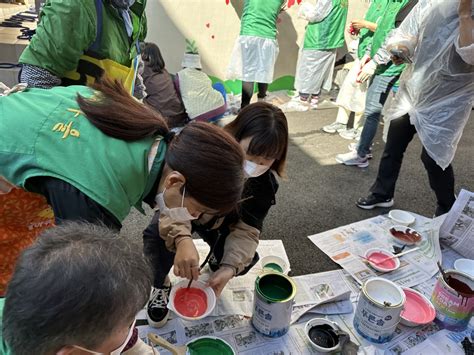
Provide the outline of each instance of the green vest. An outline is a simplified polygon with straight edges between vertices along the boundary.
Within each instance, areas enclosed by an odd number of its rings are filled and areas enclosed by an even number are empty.
[[[15,185],[25,188],[25,183],[29,178],[37,176],[50,176],[68,182],[107,210],[121,221],[127,216],[132,205],[141,210],[141,202],[149,192],[161,172],[167,147],[163,140],[161,141],[151,172],[148,168],[148,154],[155,138],[149,138],[132,142],[128,142],[105,135],[88,120],[79,110],[76,98],[77,93],[90,98],[95,92],[86,86],[70,86],[68,87],[56,87],[50,90],[32,89],[0,98],[0,170],[0,174]]]
[[[386,4],[388,0],[374,0],[371,4],[364,18],[366,20],[371,22],[378,23],[385,9]],[[358,54],[358,58],[361,59],[365,55],[367,48],[370,44],[372,40],[374,33],[368,29],[364,28],[360,30],[359,37]]]
[[[319,49],[321,50],[338,48],[344,46],[344,35],[348,6],[348,0],[332,0],[332,9],[328,16],[320,22],[310,23],[307,25],[304,39],[303,49]]]
[[[94,43],[99,32],[96,0],[57,0],[53,1],[47,1],[41,12],[41,19],[35,35],[20,57],[19,62],[44,68],[60,78],[64,77],[65,73],[76,69],[80,58]],[[137,54],[136,41],[144,41],[146,34],[146,21],[145,10],[146,0],[137,0],[130,9],[133,28],[132,39],[129,38],[125,28],[124,21],[118,10],[112,6],[108,0],[102,0],[102,21],[101,34],[99,39],[100,45],[97,49],[97,57],[103,59],[107,58],[127,67],[129,67]]]
[[[11,355],[11,353],[4,341],[3,339],[2,330],[2,324],[3,312],[5,300],[5,298],[0,298],[0,355]]]
[[[410,0],[388,0],[383,16],[381,18],[373,37],[370,56],[373,57],[384,42],[386,37],[391,30],[395,28],[395,20],[398,13],[408,2]],[[376,70],[375,75],[391,76],[399,76],[405,68],[405,64],[399,65],[394,65],[391,61],[386,65],[379,65]]]
[[[241,28],[240,35],[244,35],[275,39],[277,30],[276,25],[277,19],[283,4],[283,0],[245,0],[243,12],[241,19]]]

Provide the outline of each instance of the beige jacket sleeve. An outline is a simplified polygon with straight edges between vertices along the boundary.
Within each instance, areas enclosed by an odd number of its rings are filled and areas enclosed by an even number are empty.
[[[191,229],[192,231],[191,221],[179,222],[173,220],[169,217],[160,215],[158,224],[159,228],[159,233],[162,239],[164,239],[166,247],[172,252],[176,252],[176,242],[183,239],[191,239]]]
[[[260,231],[256,228],[252,227],[240,220],[236,224],[230,227],[230,234],[227,236],[224,247],[224,254],[221,263],[222,264],[230,265],[236,268],[236,274],[239,274],[245,267],[249,265],[253,258],[259,242]]]

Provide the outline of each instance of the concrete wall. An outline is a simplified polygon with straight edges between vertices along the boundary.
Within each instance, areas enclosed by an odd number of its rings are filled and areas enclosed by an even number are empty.
[[[155,43],[160,47],[169,71],[174,72],[180,69],[182,56],[185,50],[185,38],[195,40],[199,48],[204,71],[210,75],[225,81],[225,72],[235,40],[239,33],[240,27],[240,17],[243,5],[243,0],[149,0],[147,5],[148,27],[148,33],[147,40]],[[304,35],[305,22],[297,17],[298,5],[294,5],[280,15],[278,25],[278,38],[280,49],[275,71],[275,79],[287,76],[294,76],[299,46]],[[368,0],[349,0],[349,11],[348,20],[363,17],[369,5]],[[341,55],[346,54],[341,50]]]

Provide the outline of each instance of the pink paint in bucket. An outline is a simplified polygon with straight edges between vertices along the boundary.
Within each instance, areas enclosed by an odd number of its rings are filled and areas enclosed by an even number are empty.
[[[431,300],[436,310],[436,317],[443,325],[447,329],[457,331],[462,331],[467,327],[474,311],[474,278],[467,274],[453,270],[449,270],[445,272],[446,276],[446,280],[440,275],[437,281],[432,295]]]

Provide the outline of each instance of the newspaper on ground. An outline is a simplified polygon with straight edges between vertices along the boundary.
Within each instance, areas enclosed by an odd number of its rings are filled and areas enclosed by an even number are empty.
[[[263,267],[259,261],[246,275],[241,276],[231,279],[224,289],[217,302],[215,309],[211,314],[212,316],[231,315],[240,315],[251,316],[252,312],[255,281],[258,275],[263,274]],[[274,255],[280,257],[290,266],[290,263],[283,244],[281,240],[260,240],[257,250],[261,259],[266,256]],[[209,245],[201,239],[194,239],[195,245],[199,253],[201,261],[205,259],[210,249]],[[207,266],[201,272],[200,280],[206,283],[212,273]],[[176,277],[172,271],[169,273],[172,284],[175,284],[183,279]]]
[[[463,189],[457,198],[455,203],[446,217],[440,228],[440,241],[441,243],[450,247],[466,258],[474,259],[474,249],[473,245],[474,241],[474,193]]]
[[[173,344],[178,345],[183,345],[196,338],[204,336],[213,336],[221,338],[230,344],[237,354],[250,355],[272,355],[276,354],[281,355],[300,354],[305,355],[313,354],[311,346],[306,338],[304,330],[304,324],[299,324],[292,326],[287,334],[278,338],[269,338],[258,333],[253,327],[249,318],[235,315],[229,315],[218,317],[208,317],[199,321],[190,322],[179,319],[175,319],[169,322],[162,328],[158,329],[147,326],[138,326],[139,337],[148,344],[147,335],[149,332],[157,334]],[[170,352],[160,347],[155,348],[163,355],[168,355]]]
[[[333,271],[293,277],[294,282],[296,283],[297,291],[291,319],[292,324],[296,322],[303,315],[321,305],[332,302],[350,300],[351,296],[354,292],[358,293],[358,285],[353,282],[352,278],[343,270],[335,270]]]
[[[345,314],[353,312],[354,308],[352,303],[349,298],[348,300],[344,300],[340,301],[332,302],[316,306],[309,311],[309,313],[316,314],[321,316],[328,315],[341,314]]]
[[[385,216],[379,216],[344,226],[325,232],[310,236],[310,240],[327,255],[352,275],[358,283],[362,284],[366,280],[380,275],[402,286],[407,287],[414,286],[429,279],[438,272],[436,262],[441,259],[441,251],[438,240],[438,226],[434,224],[432,220],[422,216],[416,215],[416,223],[413,228],[421,234],[423,239],[419,246],[420,250],[400,258],[401,265],[397,270],[383,274],[371,268],[362,257],[369,248],[383,248],[391,251],[395,244],[389,230],[394,224],[392,220]]]
[[[136,318],[140,337],[145,340],[148,333],[152,332],[161,336],[173,344],[182,345],[200,336],[214,336],[224,339],[233,347],[237,354],[287,355],[294,354],[314,354],[304,332],[305,322],[314,317],[324,317],[336,323],[351,336],[351,341],[360,346],[359,353],[368,355],[417,354],[464,354],[460,343],[465,336],[474,338],[474,319],[465,331],[456,333],[444,330],[435,322],[419,327],[409,327],[399,324],[391,341],[383,344],[374,344],[367,341],[354,330],[353,321],[361,283],[365,278],[354,279],[356,260],[350,260],[339,263],[347,270],[338,270],[316,274],[293,277],[298,289],[292,317],[293,322],[299,320],[291,326],[287,335],[279,338],[269,338],[258,333],[251,324],[255,278],[263,272],[261,264],[257,264],[247,275],[233,279],[220,297],[215,315],[198,321],[188,322],[175,317],[159,330],[148,326],[144,309]],[[443,267],[447,269],[452,268],[455,260],[462,256],[449,245],[439,245],[439,229],[447,215],[431,220],[417,215],[417,224],[413,227],[422,234],[424,239],[421,245],[422,252],[415,257],[404,256],[405,270],[396,277],[391,278],[389,273],[382,275],[406,287],[412,287],[430,298],[436,281],[436,261],[442,259]],[[392,224],[389,219],[380,216],[374,218],[310,237],[313,242],[332,258],[343,253],[356,254],[373,245],[387,247],[391,245],[390,238],[386,233]],[[261,257],[268,255],[276,255],[288,261],[282,241],[261,241],[258,251]],[[207,255],[208,247],[202,240],[195,240],[202,259]],[[202,277],[208,277],[210,271],[204,270]],[[166,350],[156,348],[163,354],[170,354]]]

